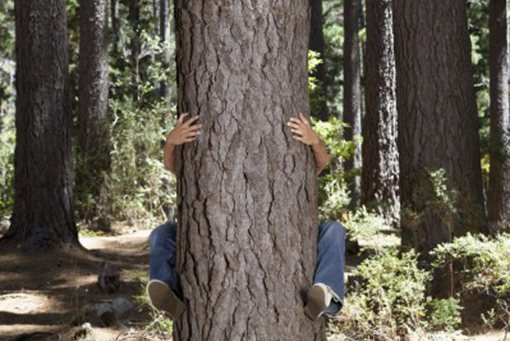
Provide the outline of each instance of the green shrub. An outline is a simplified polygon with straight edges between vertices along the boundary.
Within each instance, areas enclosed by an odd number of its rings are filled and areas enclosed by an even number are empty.
[[[460,313],[462,308],[460,305],[460,300],[454,297],[446,299],[433,299],[428,302],[428,305],[430,313],[428,318],[429,324],[429,329],[433,330],[442,331],[453,332],[459,329],[461,322],[461,315]]]
[[[358,281],[346,296],[344,309],[335,322],[335,327],[342,331],[348,338],[356,340],[395,340],[413,330],[421,328],[425,325],[424,320],[426,309],[426,301],[425,290],[430,277],[429,272],[418,268],[415,251],[410,251],[399,255],[396,249],[391,248],[362,262],[354,274]]]
[[[344,226],[345,225],[349,234],[351,239],[358,241],[361,247],[367,249],[371,249],[377,251],[383,251],[384,248],[400,245],[400,239],[396,232],[387,221],[383,215],[368,211],[366,207],[362,206],[352,214],[347,214]]]
[[[342,161],[353,156],[355,145],[352,141],[350,142],[343,140],[342,135],[345,124],[337,118],[333,117],[325,122],[312,119],[312,124],[314,129],[321,137],[328,148],[331,158],[331,166],[323,172],[318,181],[319,190],[318,195],[319,211],[320,219],[323,220],[329,219],[338,220],[347,212],[347,207],[350,202],[350,198],[345,179],[346,174],[343,171],[341,165]]]
[[[483,293],[493,297],[496,303],[493,309],[485,313],[482,317],[489,326],[498,323],[508,330],[510,327],[510,322],[508,318],[510,315],[510,234],[502,234],[493,238],[480,234],[475,235],[470,234],[454,239],[453,243],[441,244],[431,253],[437,258],[433,266],[440,267],[449,262],[454,262],[460,265],[461,282],[463,291],[470,291],[476,294]]]

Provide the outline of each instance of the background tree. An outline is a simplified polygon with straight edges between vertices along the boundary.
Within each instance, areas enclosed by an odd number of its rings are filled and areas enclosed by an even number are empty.
[[[344,3],[344,71],[343,120],[347,125],[344,132],[344,138],[348,141],[353,141],[356,136],[361,136],[361,83],[360,79],[361,75],[359,29],[359,21],[362,8],[360,0],[345,0]],[[360,195],[360,177],[357,173],[361,167],[361,146],[357,142],[353,157],[345,160],[345,171],[351,172],[350,179],[348,185],[351,194],[353,206],[358,203]]]
[[[325,121],[329,118],[329,112],[325,95],[324,95],[326,84],[326,72],[325,63],[326,59],[325,52],[325,43],[323,29],[323,9],[322,0],[310,0],[311,20],[310,38],[309,47],[310,50],[319,53],[319,57],[322,61],[322,63],[318,64],[312,75],[316,78],[319,89],[316,103],[312,103],[311,108],[312,115],[316,118]]]
[[[79,81],[78,146],[80,154],[79,164],[76,168],[77,175],[76,179],[79,195],[83,196],[84,200],[91,203],[90,208],[85,214],[84,218],[88,220],[96,218],[96,228],[103,229],[110,229],[104,210],[107,198],[107,190],[105,182],[105,178],[110,169],[110,145],[109,120],[107,115],[109,82],[108,77],[108,4],[107,0],[88,0],[81,2],[80,13],[80,38]]]
[[[112,39],[111,38],[113,45],[113,51],[116,55],[118,53],[120,41],[120,23],[121,25],[119,6],[119,0],[110,0],[111,19]]]
[[[66,6],[63,0],[19,0],[15,2],[16,16],[16,47],[17,69],[16,128],[15,175],[14,181],[15,197],[12,225],[6,237],[20,241],[27,249],[37,249],[78,245],[77,232],[73,216],[71,183],[69,173],[69,164],[70,142],[69,138],[70,112]]]
[[[141,80],[140,77],[139,61],[139,57],[141,50],[140,33],[141,35],[140,7],[139,0],[129,0],[129,10],[128,19],[132,30],[130,38],[129,46],[130,54],[129,61],[130,59],[131,77],[131,90],[134,102],[140,100],[139,92]]]
[[[508,93],[509,69],[507,0],[490,0],[489,35],[490,47],[489,54],[490,76],[490,123],[491,130],[490,135],[491,139],[490,160],[490,179],[487,197],[488,221],[491,227],[497,230],[503,229],[510,230],[510,117]]]
[[[160,0],[160,10],[159,17],[160,19],[159,24],[160,42],[162,43],[163,51],[162,61],[164,69],[168,69],[170,62],[170,49],[164,44],[167,44],[170,37],[169,16],[169,5],[168,0]],[[160,84],[160,95],[164,98],[168,96],[168,87],[166,79],[163,79]]]
[[[402,207],[405,211],[402,224],[402,244],[416,248],[426,263],[430,260],[428,253],[439,243],[450,242],[454,236],[459,236],[467,233],[484,231],[484,217],[477,115],[473,87],[469,35],[467,29],[466,5],[464,0],[446,1],[436,0],[424,2],[405,0],[395,0],[394,5],[398,120]],[[449,296],[453,293],[453,281],[451,269],[441,269],[436,272],[431,292],[440,297]]]
[[[309,33],[308,0],[276,2],[268,0],[259,1],[255,4],[248,0],[233,2],[219,6],[217,2],[193,2],[178,0],[176,6],[179,112],[198,114],[203,128],[199,139],[179,152],[179,219],[180,231],[177,261],[184,295],[188,308],[183,316],[176,321],[176,340],[256,339],[261,340],[326,340],[323,326],[304,317],[302,293],[311,285],[315,266],[317,234],[316,178],[310,149],[294,140],[285,125],[290,117],[308,110],[307,57]]]
[[[400,214],[399,179],[397,135],[396,82],[394,53],[393,22],[391,0],[368,0],[366,4],[367,26],[367,34],[365,72],[365,94],[366,112],[363,127],[363,143],[362,148],[363,156],[362,179],[362,203],[378,208],[394,225],[398,225]]]

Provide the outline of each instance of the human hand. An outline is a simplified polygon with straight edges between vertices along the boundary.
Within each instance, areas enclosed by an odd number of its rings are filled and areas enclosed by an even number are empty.
[[[175,145],[180,145],[185,143],[194,141],[200,133],[200,129],[202,128],[202,124],[194,124],[200,116],[196,115],[184,122],[185,117],[189,115],[188,113],[184,113],[179,116],[176,124],[172,130],[168,134],[166,140],[168,144]]]
[[[293,135],[293,138],[307,145],[312,145],[320,143],[320,138],[318,134],[312,129],[310,122],[301,112],[298,117],[294,118],[293,116],[287,124],[290,128]]]

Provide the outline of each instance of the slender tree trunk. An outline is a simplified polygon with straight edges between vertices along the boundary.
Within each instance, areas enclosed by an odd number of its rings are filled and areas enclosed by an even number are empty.
[[[139,71],[138,58],[140,54],[140,6],[138,0],[129,0],[129,20],[133,34],[131,38],[130,45],[130,55],[131,73],[132,83],[131,88],[133,100],[138,102],[139,98],[140,75]]]
[[[160,33],[160,40],[164,45],[169,39],[170,30],[169,29],[169,5],[168,0],[160,0],[160,23],[159,27]],[[163,66],[164,70],[167,70],[170,64],[170,49],[165,47],[162,54],[163,62]],[[160,95],[164,98],[168,97],[168,87],[166,79],[163,79],[160,84]]]
[[[15,4],[16,22],[16,48],[17,68],[16,87],[17,91],[16,106],[16,128],[15,175],[14,183],[15,193],[15,202],[11,228],[7,235],[8,239],[14,238],[28,249],[40,249],[78,245],[77,231],[73,215],[72,194],[69,159],[70,149],[69,131],[70,125],[70,107],[67,40],[67,22],[65,0],[17,0]]]
[[[362,187],[363,197],[362,202],[367,205],[375,204],[374,206],[381,208],[383,213],[390,222],[397,226],[399,222],[400,212],[398,152],[397,139],[396,79],[395,70],[393,29],[393,20],[391,4],[391,0],[367,0],[366,4],[367,22],[367,41],[365,97],[366,111],[363,127],[363,148]]]
[[[113,50],[116,55],[119,52],[120,34],[120,21],[119,4],[119,0],[110,0],[111,10],[111,16],[112,34]]]
[[[343,119],[347,126],[344,133],[344,138],[348,141],[354,141],[356,136],[361,136],[361,85],[360,77],[361,73],[360,62],[359,21],[360,20],[361,4],[361,0],[344,0],[344,88]],[[360,177],[356,172],[361,168],[361,144],[356,142],[356,148],[352,159],[346,160],[344,168],[346,172],[351,172],[351,179],[348,184],[351,194],[353,206],[357,205],[360,197],[360,188],[361,184]]]
[[[441,243],[451,241],[453,236],[485,231],[477,115],[473,84],[469,34],[467,28],[466,5],[464,0],[434,0],[422,2],[411,0],[394,0],[395,40],[397,75],[397,85],[401,197],[404,214],[402,224],[402,244],[414,247],[422,256],[425,264],[429,264],[428,252]],[[450,296],[455,289],[451,269],[436,271],[431,293],[439,297]],[[445,182],[440,180],[441,172],[429,173],[440,169],[444,171]],[[455,193],[451,193],[441,185],[454,189]]]
[[[317,228],[316,177],[310,148],[296,142],[285,124],[290,117],[308,110],[307,57],[309,33],[308,0],[290,0],[281,2],[241,0],[220,5],[216,2],[177,0],[176,7],[179,112],[198,114],[203,127],[200,139],[180,150],[178,160],[179,233],[177,263],[187,310],[175,323],[175,341],[195,341],[211,340],[304,341],[325,340],[324,326],[305,317],[303,294],[312,283],[316,257]]]
[[[84,219],[102,218],[97,221],[104,226],[96,226],[101,229],[109,229],[105,216],[104,208],[107,200],[106,196],[107,190],[105,186],[105,174],[110,170],[110,150],[109,125],[107,113],[108,101],[108,42],[107,38],[108,0],[86,0],[81,2],[80,17],[80,48],[79,71],[79,103],[78,126],[78,145],[80,156],[80,161],[77,168],[77,185],[82,195],[93,198],[94,203],[92,208]]]
[[[325,64],[326,60],[325,55],[325,45],[323,29],[323,11],[322,0],[310,0],[311,14],[310,40],[309,45],[309,49],[319,53],[322,63],[317,66],[313,76],[317,79],[320,92],[320,97],[315,106],[311,108],[312,115],[317,119],[325,121],[329,119],[329,111],[327,105],[325,93],[326,93],[326,71]]]
[[[509,68],[509,53],[507,0],[491,0],[489,13],[490,43],[489,59],[490,71],[490,106],[491,128],[490,177],[487,200],[488,218],[489,224],[494,231],[506,230],[510,232],[510,118],[508,92]]]

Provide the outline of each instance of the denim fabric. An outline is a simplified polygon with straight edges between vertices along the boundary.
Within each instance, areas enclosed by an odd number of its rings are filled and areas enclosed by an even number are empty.
[[[313,283],[322,283],[328,286],[332,289],[334,295],[334,299],[324,314],[331,315],[336,315],[343,305],[344,291],[345,242],[346,234],[346,230],[341,224],[335,221],[325,221],[319,226],[319,230],[317,252],[317,262]],[[150,279],[158,279],[168,284],[178,297],[181,297],[175,263],[176,253],[177,223],[166,222],[153,230],[150,235],[150,252],[149,257],[150,275]]]

